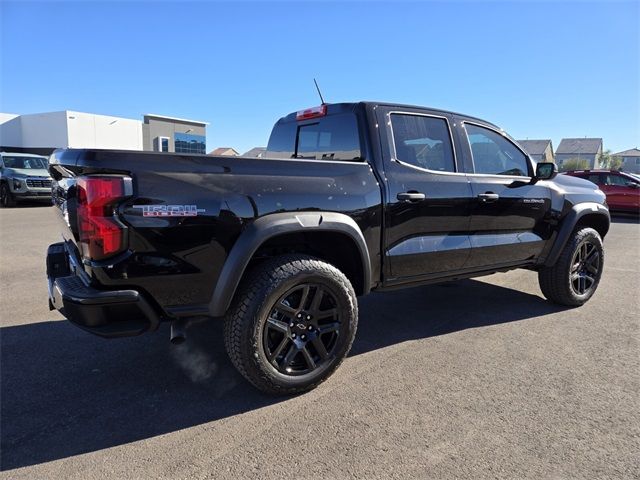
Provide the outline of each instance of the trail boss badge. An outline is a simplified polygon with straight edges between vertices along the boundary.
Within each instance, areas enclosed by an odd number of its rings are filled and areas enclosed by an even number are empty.
[[[194,217],[201,213],[205,212],[205,209],[198,208],[197,205],[133,205],[134,208],[142,209],[142,215],[145,217]]]

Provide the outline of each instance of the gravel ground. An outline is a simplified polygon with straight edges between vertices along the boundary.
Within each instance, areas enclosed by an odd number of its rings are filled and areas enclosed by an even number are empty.
[[[31,207],[0,211],[1,347],[1,478],[214,478],[503,478],[640,478],[640,226],[636,219],[616,218],[605,241],[606,267],[599,290],[589,304],[577,309],[563,309],[545,302],[539,290],[535,272],[515,271],[472,280],[371,295],[360,300],[360,328],[351,354],[334,376],[315,391],[293,398],[269,398],[255,391],[234,371],[224,352],[219,322],[193,327],[186,345],[170,346],[167,327],[147,336],[106,341],[75,328],[47,307],[44,256],[47,245],[58,240],[58,222],[49,207]]]

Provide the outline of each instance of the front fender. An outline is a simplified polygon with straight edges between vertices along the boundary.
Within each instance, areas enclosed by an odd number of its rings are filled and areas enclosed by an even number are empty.
[[[368,249],[362,231],[352,218],[344,214],[333,212],[286,212],[267,215],[256,220],[242,233],[234,245],[221,271],[209,305],[210,314],[215,317],[224,315],[229,307],[237,288],[249,262],[258,248],[271,238],[286,233],[313,231],[332,231],[348,235],[355,242],[361,257],[363,275],[364,295],[371,289],[371,265]]]
[[[608,209],[604,205],[593,202],[587,202],[574,205],[561,222],[560,227],[552,248],[542,265],[549,267],[554,265],[570,238],[573,231],[582,218],[588,215],[597,215],[602,217],[603,221],[606,221],[607,230],[610,223],[610,214]]]

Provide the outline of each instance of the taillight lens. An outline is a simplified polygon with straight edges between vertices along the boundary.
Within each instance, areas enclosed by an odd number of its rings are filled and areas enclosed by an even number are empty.
[[[77,218],[80,244],[84,256],[93,260],[100,260],[120,252],[124,249],[124,226],[114,217],[114,210],[117,203],[125,197],[125,177],[109,176],[88,176],[78,178],[76,183],[77,193]]]

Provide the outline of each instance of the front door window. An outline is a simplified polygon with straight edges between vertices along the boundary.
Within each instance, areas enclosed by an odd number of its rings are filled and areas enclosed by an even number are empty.
[[[466,124],[465,127],[473,159],[475,173],[498,175],[521,176],[530,176],[529,163],[525,154],[521,151],[510,141],[495,131],[472,124]]]

